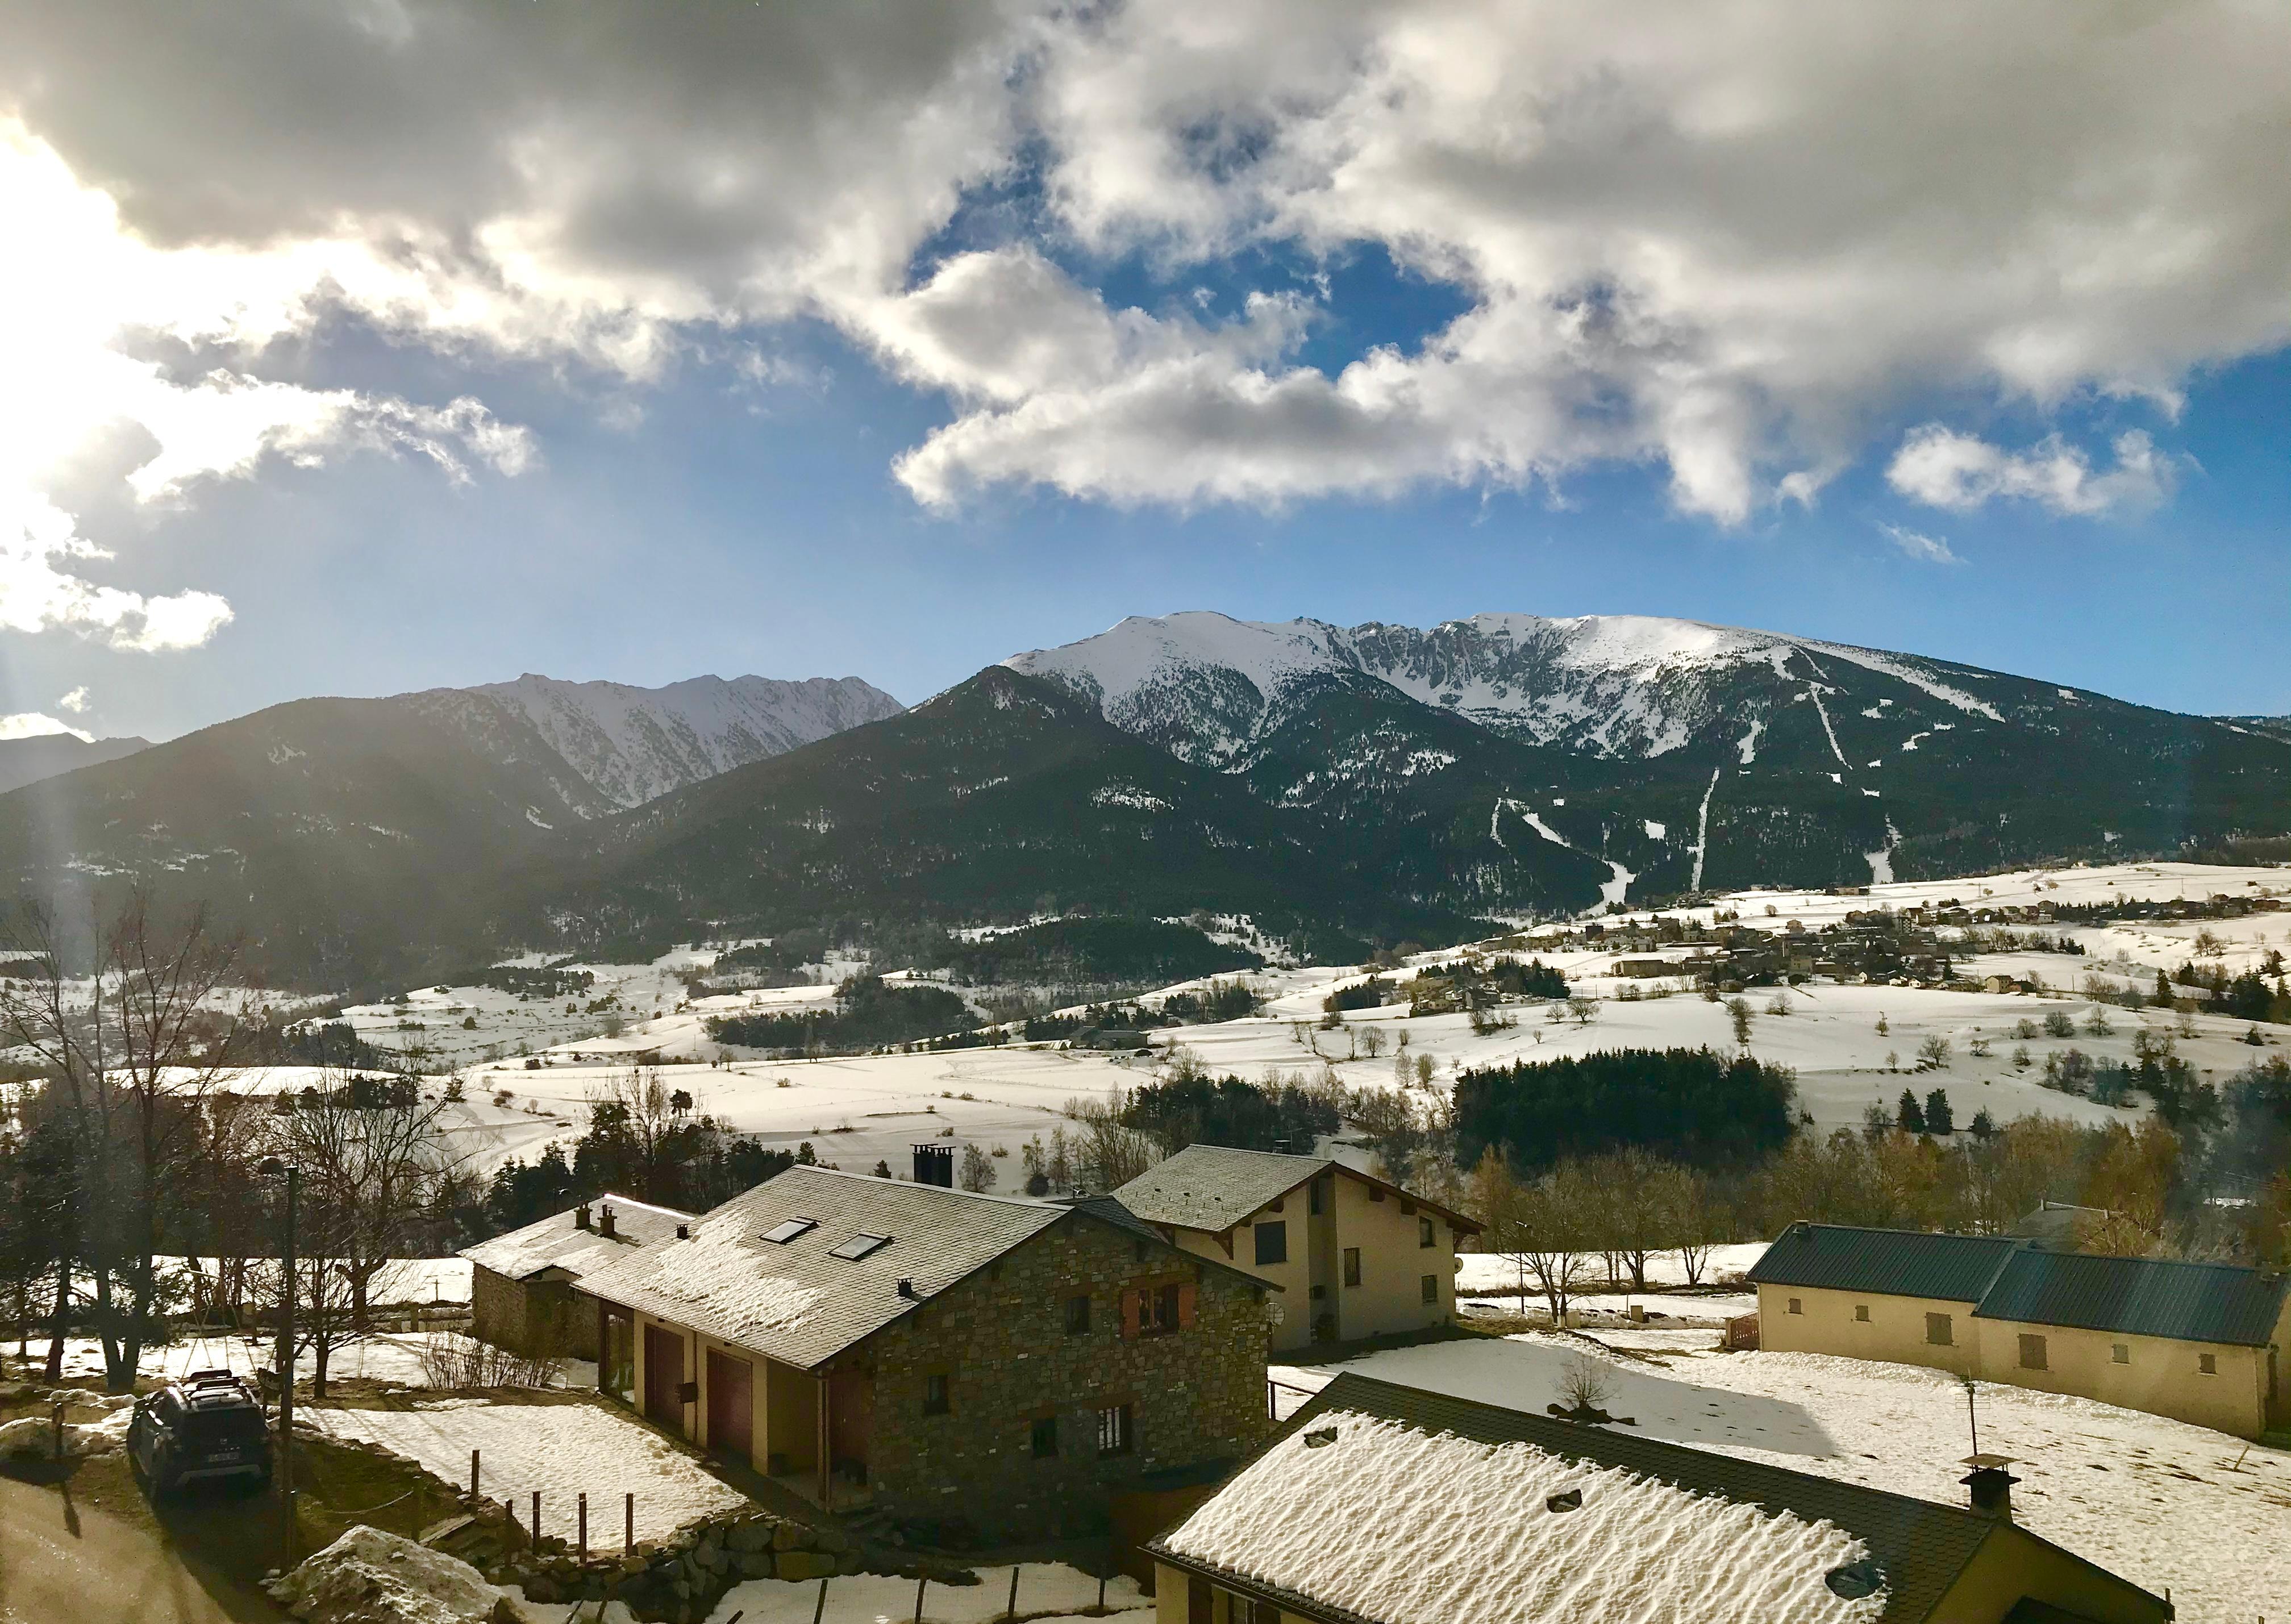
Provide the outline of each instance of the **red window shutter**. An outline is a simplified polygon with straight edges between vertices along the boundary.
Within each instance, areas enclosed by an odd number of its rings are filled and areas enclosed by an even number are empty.
[[[1142,1292],[1136,1288],[1123,1290],[1121,1296],[1121,1334],[1126,1339],[1134,1339],[1139,1336],[1142,1304]]]
[[[1190,1283],[1179,1284],[1178,1290],[1178,1325],[1180,1330],[1190,1330],[1195,1323],[1196,1286]]]

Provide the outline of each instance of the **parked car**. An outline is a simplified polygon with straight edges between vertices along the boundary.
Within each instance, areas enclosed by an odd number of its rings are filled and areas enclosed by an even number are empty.
[[[126,1436],[128,1457],[155,1498],[196,1481],[236,1481],[257,1491],[269,1485],[271,1468],[265,1407],[242,1379],[226,1371],[195,1371],[136,1401]]]

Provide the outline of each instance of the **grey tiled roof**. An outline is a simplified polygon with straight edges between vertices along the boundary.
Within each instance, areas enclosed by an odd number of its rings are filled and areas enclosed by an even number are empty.
[[[679,1323],[802,1369],[811,1369],[877,1331],[937,1293],[1071,1215],[1073,1210],[1049,1202],[999,1197],[798,1165],[691,1222],[689,1240],[657,1240],[583,1281],[583,1289],[608,1301]],[[831,1250],[860,1233],[888,1236],[890,1242],[856,1260],[833,1257]],[[764,1233],[794,1218],[814,1219],[817,1226],[784,1246],[763,1240]],[[914,1299],[898,1294],[901,1280],[912,1282]]]
[[[1226,1230],[1335,1163],[1327,1159],[1194,1144],[1112,1192],[1114,1200],[1146,1222],[1216,1232]]]
[[[2025,1249],[2014,1255],[1974,1309],[1978,1317],[2222,1344],[2263,1347],[2272,1341],[2291,1277],[2226,1265],[2062,1253]]]
[[[1797,1222],[1791,1225],[1747,1274],[1752,1282],[1977,1302],[2021,1244],[2010,1238],[1951,1235]]]
[[[479,1266],[514,1280],[525,1280],[546,1268],[557,1267],[579,1279],[651,1242],[673,1234],[677,1223],[689,1221],[693,1216],[679,1210],[640,1202],[617,1194],[607,1194],[588,1204],[592,1226],[585,1231],[576,1226],[575,1207],[462,1250],[458,1255]],[[607,1240],[597,1226],[607,1205],[614,1211],[615,1235]]]
[[[1925,1624],[1984,1540],[1998,1532],[1998,1524],[1981,1514],[1692,1447],[1634,1436],[1390,1384],[1346,1371],[1285,1422],[1267,1448],[1297,1432],[1325,1425],[1323,1418],[1355,1414],[1493,1445],[1523,1443],[1570,1459],[1622,1469],[1686,1491],[1813,1522],[1827,1522],[1863,1541],[1886,1576],[1886,1604],[1879,1624]],[[1470,1560],[1471,1542],[1436,1518],[1395,1519],[1359,1532],[1359,1539],[1390,1541],[1394,1564]],[[1156,1557],[1270,1600],[1306,1618],[1351,1624],[1387,1624],[1174,1552],[1169,1543],[1180,1531],[1173,1530],[1147,1545]],[[1341,1454],[1335,1456],[1330,1469],[1343,1469]]]

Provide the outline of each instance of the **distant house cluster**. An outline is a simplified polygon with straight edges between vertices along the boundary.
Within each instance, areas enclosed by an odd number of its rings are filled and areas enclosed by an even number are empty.
[[[1748,1274],[1758,1290],[1761,1347],[1924,1365],[1986,1380],[2076,1395],[2249,1437],[2291,1421],[2283,1351],[2291,1342],[2291,1275],[2229,1265],[2077,1254],[2014,1237],[1954,1235],[1800,1223],[1785,1231]]]

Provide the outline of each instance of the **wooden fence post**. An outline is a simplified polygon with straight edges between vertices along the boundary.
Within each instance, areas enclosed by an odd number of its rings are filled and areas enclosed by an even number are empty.
[[[624,1505],[624,1554],[633,1553],[635,1543],[633,1529],[634,1525],[634,1491],[628,1491],[625,1497]]]
[[[927,1583],[927,1573],[919,1573],[915,1605],[913,1617],[917,1624],[921,1620],[925,1589]]]
[[[588,1556],[587,1510],[585,1491],[582,1491],[577,1498],[578,1552],[580,1561],[585,1563]]]
[[[470,1456],[470,1495],[474,1501],[479,1496],[480,1452],[478,1449],[471,1448]]]
[[[538,1550],[541,1539],[541,1491],[535,1489],[531,1494],[532,1538],[534,1548]]]
[[[1016,1600],[1018,1582],[1019,1564],[1015,1561],[1012,1565],[1006,1611],[1006,1615],[1009,1620],[1017,1620]]]
[[[823,1575],[820,1581],[820,1587],[815,1610],[813,1624],[822,1624],[828,1584],[828,1576]]]

